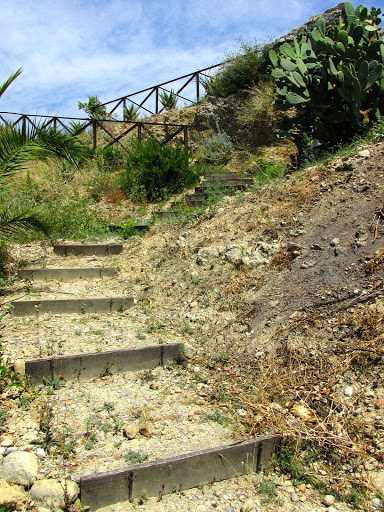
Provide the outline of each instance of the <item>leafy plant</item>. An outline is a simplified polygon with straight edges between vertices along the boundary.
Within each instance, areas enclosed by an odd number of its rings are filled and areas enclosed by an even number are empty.
[[[272,74],[276,81],[276,107],[282,109],[294,107],[299,111],[299,122],[312,137],[331,142],[349,138],[372,120],[379,119],[384,108],[384,42],[379,37],[378,29],[380,9],[372,8],[372,11],[361,5],[355,9],[350,2],[345,2],[342,15],[334,26],[327,26],[323,17],[316,20],[316,26],[309,35],[304,34],[293,38],[293,44],[285,42],[278,49],[269,51],[269,57],[273,67]]]
[[[134,105],[135,104],[131,104],[128,106],[124,106],[123,113],[123,117],[124,121],[134,121],[138,118],[139,114],[139,107]]]
[[[90,119],[101,120],[106,120],[111,116],[106,112],[106,108],[98,98],[96,94],[95,96],[89,96],[87,102],[82,102],[78,101],[78,108],[85,111],[88,115]]]
[[[131,464],[138,464],[144,462],[148,460],[148,456],[138,451],[128,450],[123,456],[126,462],[128,462]]]
[[[179,192],[197,181],[198,177],[196,173],[196,169],[189,166],[189,157],[185,154],[183,145],[179,143],[174,148],[170,145],[160,145],[155,138],[150,138],[146,141],[140,142],[136,139],[132,141],[129,151],[126,167],[121,176],[121,189],[127,194],[136,199],[143,197],[151,201],[157,199],[166,198],[170,194]]]
[[[213,412],[209,413],[202,414],[201,419],[201,421],[214,421],[223,426],[228,425],[229,421],[229,419],[223,415],[222,414],[219,410],[214,410]]]
[[[177,101],[178,97],[176,92],[172,90],[170,91],[163,90],[159,95],[160,97],[160,101],[162,105],[165,110],[170,110],[175,108],[177,104]]]
[[[203,85],[208,95],[212,95],[216,97],[226,97],[230,95],[253,86],[263,79],[267,65],[266,47],[258,44],[250,44],[242,42],[239,49],[234,55],[230,55],[227,61],[218,72],[210,79],[203,81]]]
[[[269,183],[275,180],[284,178],[286,174],[287,168],[286,164],[280,163],[276,164],[267,160],[261,156],[255,155],[250,155],[250,158],[246,161],[245,166],[245,171],[255,177],[259,185],[264,185]]]
[[[196,141],[196,156],[199,162],[204,163],[219,165],[227,163],[231,159],[233,151],[233,145],[230,136],[218,129],[218,132],[210,131],[204,135],[199,136]]]
[[[6,387],[9,387],[20,382],[20,377],[14,370],[12,366],[9,362],[6,356],[4,356],[4,349],[2,345],[2,340],[1,342],[2,337],[0,335],[0,394],[4,391]]]

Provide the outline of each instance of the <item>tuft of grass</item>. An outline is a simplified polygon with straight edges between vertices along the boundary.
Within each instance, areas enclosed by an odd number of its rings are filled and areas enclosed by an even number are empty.
[[[123,456],[125,461],[128,462],[132,464],[139,464],[144,462],[148,460],[148,455],[144,454],[143,453],[138,451],[128,450]]]

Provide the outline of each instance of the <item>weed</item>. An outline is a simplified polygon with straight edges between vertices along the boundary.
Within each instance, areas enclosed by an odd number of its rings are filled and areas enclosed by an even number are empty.
[[[273,501],[274,501],[275,497],[276,489],[277,488],[276,484],[273,480],[265,479],[260,484],[259,491],[260,493],[263,497],[263,502],[265,503],[269,503]]]
[[[213,421],[223,426],[225,426],[229,424],[230,420],[226,417],[218,410],[214,410],[213,412],[209,413],[205,413],[201,415],[201,421]]]
[[[138,464],[144,462],[148,460],[148,456],[138,451],[128,450],[123,456],[125,461],[130,463],[133,464]]]
[[[64,381],[63,376],[59,375],[52,378],[48,377],[43,377],[42,381],[44,385],[45,387],[46,385],[46,391],[47,395],[51,395],[62,386],[64,385]]]
[[[264,159],[262,155],[256,156],[250,155],[249,159],[246,163],[245,172],[249,173],[255,178],[259,185],[263,186],[275,180],[284,178],[286,174],[287,170],[286,164],[281,163],[275,164],[269,161]]]
[[[202,163],[214,165],[219,165],[226,164],[231,159],[233,151],[233,145],[230,136],[217,128],[217,133],[212,130],[205,134],[198,135],[195,140],[196,148],[196,157],[199,162]]]
[[[7,357],[3,355],[4,349],[2,345],[2,336],[0,336],[0,392],[4,391],[6,387],[10,387],[21,382],[21,378],[14,370]]]

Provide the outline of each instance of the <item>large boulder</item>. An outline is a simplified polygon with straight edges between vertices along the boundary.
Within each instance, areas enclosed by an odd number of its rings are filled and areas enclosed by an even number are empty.
[[[0,510],[5,510],[9,511],[13,510],[17,510],[21,504],[27,500],[27,495],[23,488],[13,485],[8,484],[4,479],[0,479]]]
[[[0,477],[9,483],[18,484],[27,487],[31,486],[36,479],[38,474],[38,460],[35,454],[22,451],[17,451],[9,454],[3,459],[0,468]]]
[[[31,498],[43,506],[49,508],[64,508],[69,504],[74,503],[79,493],[79,488],[75,482],[68,480],[64,482],[54,479],[43,479],[35,482],[31,489],[30,494]]]

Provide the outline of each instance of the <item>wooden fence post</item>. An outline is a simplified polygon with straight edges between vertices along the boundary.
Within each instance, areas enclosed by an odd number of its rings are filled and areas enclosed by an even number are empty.
[[[26,138],[26,117],[24,114],[22,117],[22,135],[25,140]]]
[[[142,127],[141,123],[138,123],[138,141],[141,142],[142,138]]]
[[[97,125],[96,120],[94,120],[92,121],[93,135],[93,149],[96,150],[97,146]]]
[[[127,120],[125,118],[126,103],[126,99],[124,99],[123,102],[123,121]]]
[[[57,129],[57,119],[58,118],[54,117],[54,130],[56,133]]]
[[[156,98],[155,102],[156,100],[155,109],[155,113],[158,114],[159,110],[159,89],[160,88],[156,87]]]
[[[186,156],[188,153],[188,128],[186,125],[184,128],[184,149]]]
[[[199,73],[196,73],[196,94],[197,102],[199,101],[200,97],[200,86]]]

